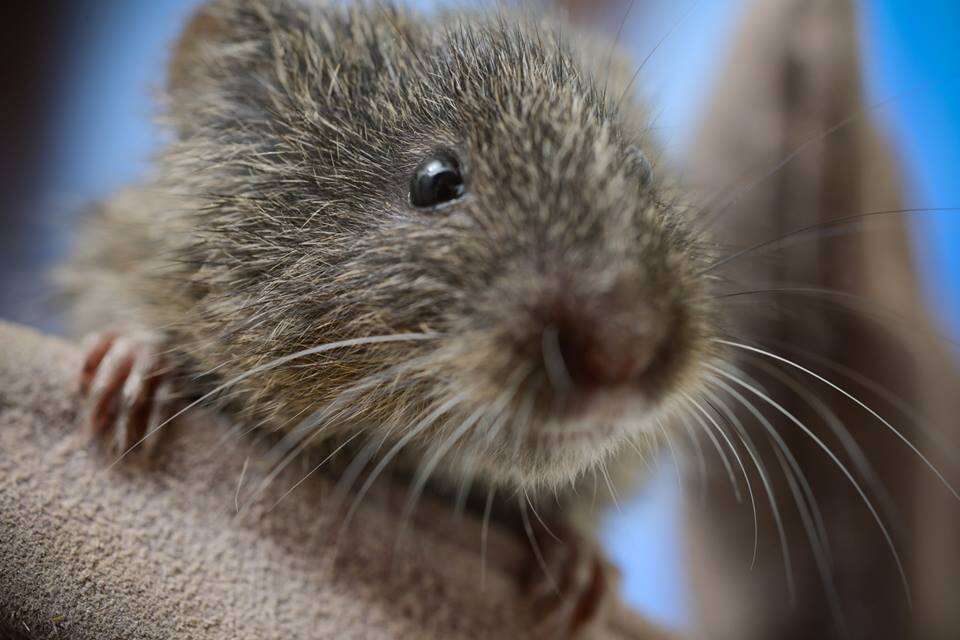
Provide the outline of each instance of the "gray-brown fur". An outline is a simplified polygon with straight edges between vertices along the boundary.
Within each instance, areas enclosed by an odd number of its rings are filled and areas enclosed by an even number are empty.
[[[629,150],[638,146],[655,158],[641,107],[634,102],[610,48],[531,17],[480,13],[428,18],[377,3],[340,5],[292,0],[226,0],[209,3],[194,18],[174,52],[165,112],[174,139],[158,157],[152,178],[102,205],[69,271],[85,329],[109,324],[148,329],[161,337],[180,371],[220,383],[292,352],[351,338],[409,333],[438,334],[432,339],[333,350],[250,376],[226,393],[248,420],[283,430],[346,397],[310,434],[328,444],[364,428],[372,439],[395,441],[436,406],[460,396],[459,404],[405,448],[426,457],[479,408],[488,409],[460,445],[443,454],[443,467],[530,489],[566,486],[626,446],[625,440],[655,433],[653,416],[670,410],[673,391],[695,381],[713,323],[704,280],[705,246],[686,229],[686,208],[669,181],[658,175],[648,185]],[[643,411],[614,437],[587,438],[585,446],[556,448],[544,429],[566,429],[537,344],[528,350],[520,334],[537,314],[562,314],[571,300],[628,325],[653,321],[666,336],[655,365],[634,388],[615,391],[611,407],[643,401]],[[427,153],[444,147],[457,151],[465,167],[468,197],[438,212],[415,210],[408,202],[409,177]],[[493,410],[511,379],[523,381],[498,429]],[[354,396],[344,393],[379,374],[376,386]]]

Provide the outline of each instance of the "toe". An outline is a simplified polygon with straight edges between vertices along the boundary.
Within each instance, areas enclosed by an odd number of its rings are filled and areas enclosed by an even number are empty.
[[[578,638],[588,635],[587,631],[599,617],[610,592],[608,566],[592,543],[568,527],[559,526],[559,537],[538,536],[547,569],[554,580],[548,581],[543,575],[543,566],[540,571],[541,578],[534,578],[531,591],[540,621],[535,634],[536,638]]]
[[[145,432],[141,444],[148,454],[152,452],[160,439],[157,433],[170,417],[172,413],[170,409],[173,396],[172,384],[161,374],[158,378],[156,387],[146,420]]]
[[[115,436],[115,444],[118,450],[125,452],[138,445],[146,435],[151,416],[157,403],[157,390],[162,378],[162,361],[153,349],[148,347],[140,347],[135,354],[132,366],[123,386],[120,398],[120,410]]]
[[[79,390],[82,395],[86,396],[90,391],[96,374],[105,357],[116,339],[116,335],[108,332],[92,335],[86,339],[82,348],[84,356],[79,379]]]
[[[120,398],[122,390],[133,367],[134,359],[128,340],[121,338],[111,342],[105,354],[101,359],[89,388],[89,407],[87,423],[94,436],[102,437],[114,427],[120,411]]]

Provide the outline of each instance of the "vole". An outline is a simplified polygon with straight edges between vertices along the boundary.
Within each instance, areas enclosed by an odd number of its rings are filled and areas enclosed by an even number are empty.
[[[683,188],[652,161],[659,156],[647,113],[631,92],[633,71],[609,43],[597,42],[550,20],[492,10],[427,17],[383,3],[327,3],[304,0],[212,0],[197,10],[174,50],[164,105],[171,140],[157,156],[151,176],[98,206],[67,272],[79,331],[110,328],[90,343],[81,378],[91,429],[124,452],[142,440],[164,421],[162,389],[205,389],[227,397],[237,419],[288,434],[292,442],[366,454],[366,462],[407,468],[420,486],[429,480],[495,488],[504,499],[519,494],[560,514],[591,496],[598,472],[635,466],[636,448],[650,452],[682,396],[697,393],[718,353],[721,321],[711,300],[711,241],[693,227]]]

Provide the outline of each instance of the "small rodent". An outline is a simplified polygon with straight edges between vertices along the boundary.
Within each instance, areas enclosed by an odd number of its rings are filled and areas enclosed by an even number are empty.
[[[89,424],[125,451],[160,424],[160,389],[212,389],[229,382],[222,394],[243,421],[298,435],[296,441],[331,446],[355,439],[355,451],[375,442],[377,456],[444,482],[464,480],[568,506],[593,493],[594,474],[650,448],[681,394],[693,393],[717,352],[718,318],[710,298],[710,241],[693,229],[679,184],[651,166],[659,152],[649,134],[649,116],[631,94],[633,68],[622,63],[613,45],[582,36],[551,20],[493,10],[424,16],[379,2],[343,4],[289,0],[214,0],[199,8],[174,50],[165,104],[171,139],[156,159],[151,177],[99,206],[64,274],[74,298],[78,331],[111,326],[90,348],[82,383],[89,398]]]

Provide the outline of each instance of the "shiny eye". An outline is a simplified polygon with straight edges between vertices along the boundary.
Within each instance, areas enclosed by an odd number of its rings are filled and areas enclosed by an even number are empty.
[[[465,192],[465,185],[460,166],[456,158],[448,153],[438,153],[424,160],[416,169],[410,184],[410,201],[413,206],[420,208],[429,208],[438,206],[461,198]]]
[[[651,184],[653,180],[653,167],[646,155],[639,147],[630,147],[628,150],[628,157],[634,171],[639,178],[642,186],[647,186]]]

